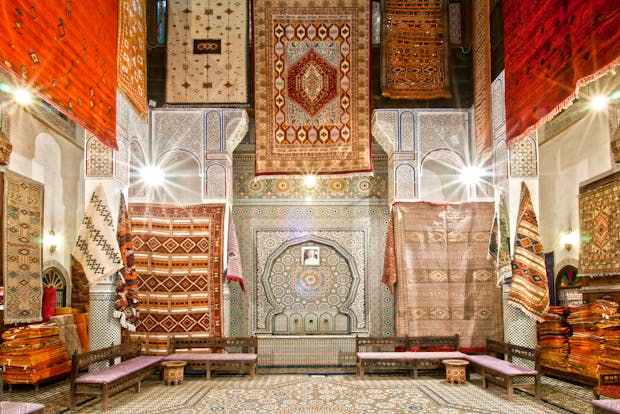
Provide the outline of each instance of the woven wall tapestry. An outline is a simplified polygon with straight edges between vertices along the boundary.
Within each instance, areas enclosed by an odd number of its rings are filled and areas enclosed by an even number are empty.
[[[248,5],[247,1],[223,0],[168,0],[166,96],[166,102],[171,104],[194,103],[244,103],[248,101],[247,88],[248,62],[247,57]]]
[[[490,6],[488,1],[473,1],[473,8],[474,23],[473,52],[474,99],[474,110],[475,146],[478,159],[485,159],[490,162],[490,152],[493,142],[492,112],[491,69]]]
[[[570,105],[576,96],[576,89],[606,73],[620,62],[620,9],[615,1],[604,0],[582,1],[547,0],[504,0],[503,5],[504,16],[506,129],[507,143],[515,139],[519,139],[545,122]]]
[[[77,239],[71,254],[82,265],[84,273],[90,284],[95,284],[112,275],[122,268],[123,264],[114,229],[114,220],[109,208],[107,199],[102,185],[100,183],[93,192],[83,217],[78,233]]]
[[[116,282],[116,296],[114,316],[120,319],[121,327],[128,329],[130,331],[135,331],[135,326],[139,319],[139,301],[137,293],[137,275],[135,267],[135,261],[130,219],[123,194],[121,192],[119,215],[117,227],[117,239],[123,264],[123,268],[118,272]]]
[[[607,177],[580,190],[579,201],[579,214],[580,222],[579,227],[582,240],[580,245],[579,260],[579,275],[584,276],[606,276],[620,274],[620,173],[616,173],[611,176]]]
[[[382,95],[396,99],[423,99],[452,98],[449,88],[448,64],[449,50],[447,16],[447,2],[440,0],[386,0],[381,48],[381,79]]]
[[[549,292],[544,253],[536,216],[532,203],[530,193],[526,184],[522,181],[520,202],[517,218],[513,259],[512,264],[512,281],[510,285],[508,303],[520,309],[528,316],[541,322],[549,309]]]
[[[226,274],[226,280],[231,281],[235,281],[239,283],[242,290],[245,292],[245,286],[243,276],[241,256],[239,246],[237,234],[231,212],[229,216],[228,246]]]
[[[338,174],[367,172],[372,170],[369,96],[370,2],[362,0],[321,0],[311,3],[304,3],[293,0],[281,0],[277,1],[257,0],[254,6],[256,161],[256,175],[308,174]]]
[[[42,278],[42,264],[43,254],[41,241],[43,234],[43,185],[27,178],[7,171],[4,175],[4,210],[3,229],[4,285],[5,289],[4,308],[4,320],[6,324],[38,322],[42,320],[42,297],[43,293]]]
[[[138,276],[138,293],[141,302],[140,321],[131,337],[142,339],[147,352],[153,354],[165,354],[168,348],[169,338],[173,335],[181,333],[197,336],[222,336],[222,330],[222,222],[225,210],[225,205],[190,205],[186,206],[142,203],[130,203],[129,208],[134,246],[134,254]]]
[[[71,306],[78,309],[88,309],[90,302],[90,298],[89,283],[82,266],[71,254],[70,258],[71,272]]]
[[[500,193],[499,201],[496,206],[489,241],[488,258],[495,267],[497,284],[500,285],[511,280],[512,276],[512,263],[510,253],[510,238],[509,217],[503,194]]]
[[[118,60],[117,64],[118,70],[118,87],[121,92],[126,95],[139,114],[146,118],[148,110],[147,105],[146,78],[146,0],[119,0],[118,9]]]
[[[393,251],[396,275],[384,275],[384,281],[395,281],[396,311],[396,335],[434,335],[438,332],[449,334],[459,333],[461,349],[477,350],[484,349],[486,337],[503,337],[502,301],[501,288],[497,287],[493,268],[486,256],[493,211],[493,203],[436,204],[421,203],[394,203],[392,217],[394,233],[392,238],[388,236],[386,250]]]
[[[20,81],[26,83],[44,99],[77,123],[93,133],[107,146],[117,149],[116,138],[117,34],[117,0],[105,0],[90,2],[79,1],[49,0],[44,3],[32,0],[14,0],[0,2],[0,64]]]

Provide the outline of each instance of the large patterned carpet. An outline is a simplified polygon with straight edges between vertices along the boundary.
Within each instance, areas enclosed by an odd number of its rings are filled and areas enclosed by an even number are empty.
[[[543,413],[592,413],[590,401],[592,395],[591,388],[571,384],[548,378],[543,378],[543,399],[537,400],[525,392],[517,391],[512,402],[507,401],[505,389],[492,385],[486,390],[482,388],[480,376],[473,374],[470,383],[458,385],[447,384],[438,374],[423,375],[417,380],[404,376],[367,375],[363,380],[353,375],[321,375],[295,374],[265,375],[260,373],[254,381],[247,376],[218,375],[208,382],[201,376],[186,376],[184,383],[174,386],[166,386],[155,376],[145,381],[139,394],[135,394],[132,388],[112,397],[107,413],[158,413],[181,414],[210,413],[344,414],[353,413],[440,413],[444,414],[473,413],[485,414],[498,413],[530,414]],[[18,386],[10,393],[5,392],[4,399],[24,401],[41,402],[46,405],[46,413],[68,413],[68,383],[64,381],[44,386],[36,394],[31,386]],[[101,413],[101,399],[80,400],[76,413]]]

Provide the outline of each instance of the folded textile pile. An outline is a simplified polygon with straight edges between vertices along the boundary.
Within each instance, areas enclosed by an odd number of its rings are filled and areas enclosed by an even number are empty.
[[[618,303],[605,300],[598,300],[590,304],[572,308],[567,320],[571,327],[573,333],[569,340],[569,344],[568,371],[592,378],[598,378],[601,373],[611,372],[610,368],[602,364],[602,351],[607,329],[600,329],[608,325],[611,318],[615,320],[618,309]]]
[[[42,381],[68,374],[71,368],[71,362],[68,358],[64,341],[60,337],[60,331],[58,325],[51,323],[36,324],[9,329],[1,334],[3,342],[0,346],[0,364],[4,366],[4,382],[10,384],[24,383],[29,384],[36,384]]]
[[[598,324],[602,338],[602,342],[600,346],[600,363],[603,368],[607,369],[611,369],[617,372],[620,370],[620,315],[617,314],[612,316],[607,320]]]
[[[570,327],[566,320],[570,311],[568,307],[562,306],[551,306],[547,314],[544,318],[544,321],[537,324],[537,335],[538,343],[541,348],[541,352],[540,363],[544,366],[565,369],[568,363],[569,343],[569,337],[571,333]]]

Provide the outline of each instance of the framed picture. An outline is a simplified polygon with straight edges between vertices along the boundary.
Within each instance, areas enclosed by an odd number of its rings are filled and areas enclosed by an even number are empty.
[[[301,261],[302,265],[307,266],[318,266],[320,263],[320,250],[318,246],[303,246],[301,250]]]

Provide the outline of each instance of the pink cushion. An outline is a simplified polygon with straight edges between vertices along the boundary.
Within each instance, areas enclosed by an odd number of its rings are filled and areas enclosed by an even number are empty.
[[[432,360],[465,358],[466,354],[456,351],[446,352],[357,352],[356,355],[358,359],[363,360]]]
[[[139,370],[161,362],[165,358],[162,356],[138,356],[113,366],[107,367],[99,371],[93,373],[89,373],[81,376],[76,379],[75,383],[82,383],[103,384],[110,383],[116,380]]]
[[[164,360],[169,361],[188,361],[192,362],[209,361],[253,361],[257,360],[257,354],[237,353],[174,353],[165,357]]]
[[[466,355],[465,359],[480,366],[497,372],[504,375],[511,376],[532,375],[536,375],[537,371],[532,369],[513,364],[513,363],[487,355]]]
[[[595,407],[602,408],[612,412],[619,413],[620,413],[620,399],[610,399],[608,400],[592,400],[592,405]]]
[[[41,404],[35,403],[20,402],[8,401],[0,401],[0,413],[5,414],[25,414],[37,412],[38,410],[42,410],[45,406]]]

